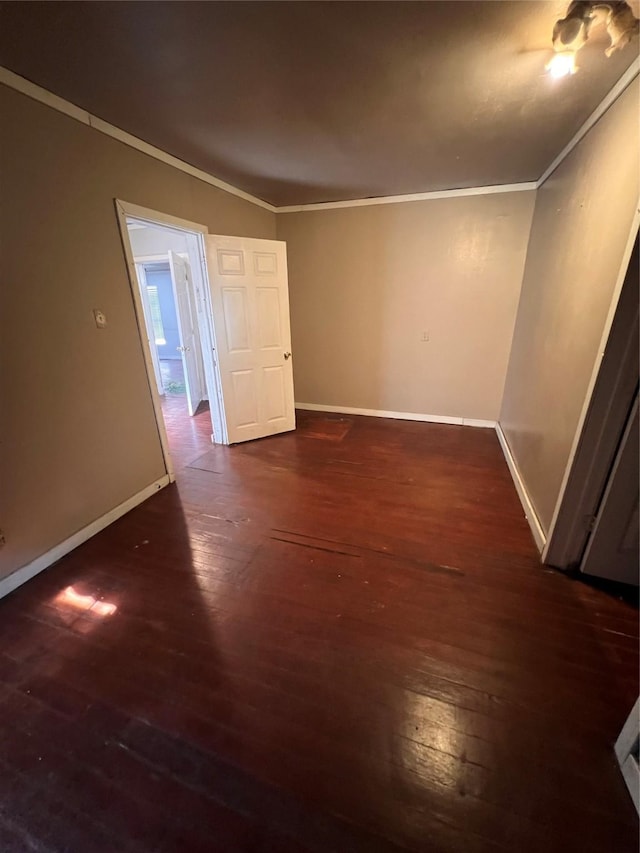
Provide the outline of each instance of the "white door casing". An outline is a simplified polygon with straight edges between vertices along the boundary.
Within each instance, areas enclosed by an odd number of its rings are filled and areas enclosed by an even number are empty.
[[[287,272],[286,243],[279,241],[207,235],[205,239],[213,316],[228,443],[235,443],[263,437],[295,429],[295,416]]]
[[[170,249],[168,253],[177,318],[180,343],[179,348],[183,365],[186,392],[189,414],[193,416],[204,396],[198,363],[198,353],[200,349],[197,314],[194,303],[194,297],[191,293],[191,287],[188,264],[185,260]]]
[[[637,394],[619,449],[616,456],[595,522],[594,528],[586,548],[580,569],[584,573],[636,585],[639,585],[639,495],[638,472],[640,464],[639,442],[640,438],[638,398]]]

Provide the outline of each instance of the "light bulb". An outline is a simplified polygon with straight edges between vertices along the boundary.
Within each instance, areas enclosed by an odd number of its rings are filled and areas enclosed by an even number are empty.
[[[577,70],[575,63],[575,52],[571,51],[562,51],[555,54],[547,64],[546,68],[553,78],[560,78],[576,72]]]

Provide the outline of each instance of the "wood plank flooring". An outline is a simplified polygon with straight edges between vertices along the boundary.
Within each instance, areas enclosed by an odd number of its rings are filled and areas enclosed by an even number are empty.
[[[0,603],[0,851],[177,851],[181,853],[253,851],[367,851],[636,853],[638,819],[613,756],[612,745],[638,693],[638,608],[610,588],[597,588],[541,567],[495,435],[492,430],[299,412],[297,432],[229,448],[211,446],[208,411],[191,420],[180,415],[178,397],[166,424],[180,470],[177,481]]]

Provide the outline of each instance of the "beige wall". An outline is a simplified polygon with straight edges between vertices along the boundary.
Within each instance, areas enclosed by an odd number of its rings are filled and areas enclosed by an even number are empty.
[[[630,86],[538,191],[510,363],[500,420],[520,472],[544,529],[548,531],[584,401],[638,199],[638,81]]]
[[[275,238],[275,215],[212,187],[7,88],[0,85],[0,177],[2,278],[0,290],[0,524],[7,542],[0,552],[0,577],[29,562],[162,476],[164,470],[113,202],[115,197],[207,225],[212,232],[257,237]],[[108,329],[96,330],[91,313],[97,307],[107,313]]]
[[[521,282],[535,191],[519,192],[277,215],[278,238],[287,241],[296,400],[301,402],[496,421],[499,413]],[[429,331],[429,343],[420,341],[423,331]]]

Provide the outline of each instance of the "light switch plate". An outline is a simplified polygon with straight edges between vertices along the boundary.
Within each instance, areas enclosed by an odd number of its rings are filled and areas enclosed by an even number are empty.
[[[94,309],[93,313],[94,315],[95,323],[97,328],[102,329],[106,328],[107,322],[106,315],[102,311],[98,309]]]

